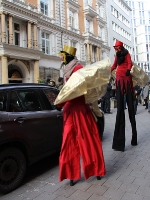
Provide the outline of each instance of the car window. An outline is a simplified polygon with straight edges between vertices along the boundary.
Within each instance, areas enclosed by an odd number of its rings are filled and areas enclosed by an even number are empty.
[[[20,90],[22,91],[17,90],[17,92],[19,99],[20,99],[22,104],[25,111],[41,111],[42,109],[42,104],[43,104],[39,95],[37,91],[32,89],[33,90],[28,89],[30,90]]]
[[[42,90],[44,91],[44,93],[46,96],[52,107],[52,109],[56,109],[56,106],[54,104],[56,98],[58,94],[58,91],[54,90],[46,89]]]
[[[12,93],[11,91],[10,98],[9,111],[12,112],[19,112],[23,111],[21,104],[18,97],[17,96],[16,92],[14,90]]]
[[[7,93],[5,92],[0,92],[0,111],[6,111],[6,107],[7,97]]]

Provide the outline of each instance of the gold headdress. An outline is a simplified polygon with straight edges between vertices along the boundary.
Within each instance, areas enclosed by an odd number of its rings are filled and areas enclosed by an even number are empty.
[[[71,46],[65,45],[62,51],[60,51],[60,53],[64,53],[65,52],[73,56],[77,55],[76,54],[76,50],[78,50],[76,48]]]

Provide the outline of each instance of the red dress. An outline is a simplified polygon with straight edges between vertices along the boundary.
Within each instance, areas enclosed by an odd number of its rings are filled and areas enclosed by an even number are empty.
[[[118,87],[118,82],[120,82],[121,87],[121,91],[124,95],[124,91],[126,91],[127,93],[128,89],[127,86],[129,83],[130,87],[132,93],[133,95],[133,86],[132,77],[131,75],[127,76],[126,77],[126,72],[127,70],[131,70],[132,66],[132,62],[130,54],[128,53],[125,57],[125,58],[124,62],[119,65],[117,65],[117,56],[116,56],[113,64],[111,68],[111,70],[112,72],[115,68],[116,70],[116,87]]]
[[[59,179],[61,181],[65,179],[75,180],[80,179],[81,175],[80,168],[80,158],[82,158],[82,163],[84,174],[85,179],[87,179],[91,176],[105,176],[105,166],[103,154],[102,147],[97,126],[89,105],[85,103],[84,95],[82,96],[66,102],[63,108],[63,119],[64,123],[63,136],[61,151],[59,161],[60,172]],[[79,65],[74,68],[73,73],[83,66]]]

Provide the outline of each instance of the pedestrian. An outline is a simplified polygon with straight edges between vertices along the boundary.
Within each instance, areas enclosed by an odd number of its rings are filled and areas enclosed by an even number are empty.
[[[49,85],[52,87],[56,87],[56,84],[54,80],[52,78],[49,82]]]
[[[111,83],[108,83],[107,88],[107,90],[104,96],[103,95],[104,103],[104,113],[112,114],[112,112],[110,112],[110,98],[112,97],[111,93],[111,89],[112,89]]]
[[[148,109],[148,97],[149,89],[149,85],[148,82],[144,88],[143,95],[144,102],[146,107],[144,108],[147,109]]]
[[[58,80],[59,84],[58,82],[57,88],[60,90],[61,90],[64,84],[64,79],[61,77],[59,77]]]
[[[45,83],[45,84],[49,85],[50,81],[50,77],[49,79],[48,77]]]
[[[110,82],[111,80],[111,84],[112,88],[111,87],[112,98],[116,99],[116,89],[115,80],[112,76]]]
[[[144,107],[145,105],[144,100],[144,96],[143,91],[144,93],[144,87],[142,87],[140,95],[141,99],[141,103]]]
[[[74,185],[73,181],[81,178],[80,165],[80,158],[82,159],[82,163],[84,174],[84,178],[87,179],[91,176],[96,176],[99,181],[102,178],[100,177],[105,175],[105,166],[102,148],[102,144],[100,139],[99,134],[98,128],[96,122],[89,105],[85,103],[85,99],[84,95],[68,101],[63,104],[56,106],[60,108],[63,107],[63,121],[64,123],[63,134],[61,150],[59,160],[59,167],[60,169],[59,180],[62,181],[65,179],[70,179],[70,186]],[[83,67],[75,56],[76,52],[76,48],[69,46],[64,46],[64,50],[60,52],[61,59],[65,66],[63,72],[67,82],[68,78],[69,79],[72,74]]]
[[[132,128],[132,134],[131,145],[133,145],[133,146],[137,145],[137,134],[135,116],[134,112],[133,97],[134,90],[133,89],[133,84],[132,77],[130,73],[131,67],[132,69],[132,64],[131,57],[127,49],[125,49],[122,42],[120,41],[116,41],[114,48],[116,52],[116,54],[114,62],[111,68],[111,73],[115,68],[116,70],[116,86],[117,106],[117,111],[115,128],[114,133],[112,148],[119,151],[124,151],[125,147],[125,123],[124,102],[124,94],[126,94],[126,98],[128,109],[129,117]]]

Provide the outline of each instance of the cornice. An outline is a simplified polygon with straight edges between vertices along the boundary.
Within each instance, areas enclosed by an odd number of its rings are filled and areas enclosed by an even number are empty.
[[[41,17],[41,14],[37,12],[37,9],[35,9],[35,11],[27,9],[27,4],[26,6],[20,3],[20,4],[15,3],[5,0],[1,0],[1,12],[7,12],[5,13],[10,14],[18,17],[21,18],[29,20],[36,22],[37,21],[37,17],[38,19],[40,15]]]
[[[53,24],[49,22],[43,21],[45,20],[40,19],[38,22],[38,27],[40,27],[40,25],[52,28],[54,30],[59,32],[60,34],[60,32],[65,34],[70,35],[77,38],[84,40],[84,37],[81,35],[74,32],[61,27],[55,24]]]
[[[0,54],[2,55],[6,55],[9,57],[17,58],[15,57],[21,58],[25,60],[40,60],[40,58],[43,54],[43,52],[38,50],[31,49],[15,46],[17,45],[11,45],[4,43],[0,43]]]

